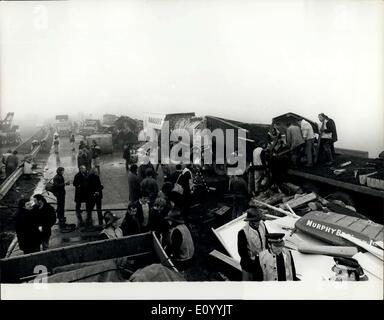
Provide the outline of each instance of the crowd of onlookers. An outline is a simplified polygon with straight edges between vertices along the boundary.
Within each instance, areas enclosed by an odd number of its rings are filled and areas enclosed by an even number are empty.
[[[92,213],[95,206],[100,230],[100,239],[114,239],[134,234],[152,231],[156,234],[165,248],[180,268],[185,268],[192,260],[194,253],[194,243],[188,225],[192,193],[200,188],[200,194],[207,194],[209,190],[199,165],[176,164],[174,172],[166,165],[160,165],[164,174],[164,182],[160,187],[156,178],[159,166],[154,167],[148,156],[146,163],[138,164],[132,162],[129,146],[124,146],[123,157],[126,162],[127,180],[129,191],[128,198],[129,204],[123,221],[119,225],[119,218],[110,210],[102,212],[103,187],[100,177],[100,158],[101,150],[95,140],[90,145],[81,140],[78,149],[77,162],[79,170],[72,183],[75,188],[75,196],[77,225],[67,225],[65,215],[65,187],[71,183],[64,179],[64,167],[58,167],[50,190],[57,199],[56,213],[60,232],[71,232],[78,228],[81,232],[93,229]],[[268,144],[254,148],[252,161],[245,172],[240,171],[229,178],[228,190],[233,199],[233,219],[249,209],[248,201],[250,197],[257,194],[271,184],[272,174],[270,165],[270,157],[278,152],[281,147],[288,146],[292,164],[296,166],[301,158],[305,155],[305,166],[311,166],[316,162],[320,152],[331,162],[334,156],[333,143],[337,140],[336,129],[333,121],[323,114],[320,114],[319,143],[320,149],[314,150],[315,135],[312,125],[304,119],[292,120],[286,130],[285,142],[276,126],[271,126],[268,136]],[[56,221],[55,211],[42,195],[35,195],[33,207],[29,202],[21,199],[16,220],[16,226],[20,247],[26,253],[48,248],[51,227]],[[246,231],[247,237],[241,240],[240,252],[243,257],[249,248],[247,242],[253,235],[252,222]],[[260,214],[251,210],[249,214],[248,221],[261,221]],[[59,153],[59,137],[55,133],[53,145],[55,153]],[[72,152],[76,153],[75,138],[72,134],[69,141],[72,145]],[[264,250],[267,242],[264,237],[259,247]],[[82,204],[85,204],[86,218],[82,217]],[[271,237],[269,241],[279,243],[280,239],[275,239]],[[7,162],[11,163],[13,158],[9,154]],[[259,228],[259,223],[255,230]]]

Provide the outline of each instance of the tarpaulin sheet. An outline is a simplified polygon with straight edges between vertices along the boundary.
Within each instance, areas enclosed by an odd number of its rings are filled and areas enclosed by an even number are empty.
[[[133,271],[129,271],[129,269],[132,265],[132,258],[126,257],[122,258],[118,258],[100,261],[83,263],[72,264],[58,268],[53,271],[56,273],[48,277],[48,283],[57,283],[80,282],[120,282],[127,281],[131,275]]]
[[[138,270],[130,277],[129,281],[134,282],[158,282],[179,281],[186,281],[181,274],[171,269],[160,264],[153,264]]]

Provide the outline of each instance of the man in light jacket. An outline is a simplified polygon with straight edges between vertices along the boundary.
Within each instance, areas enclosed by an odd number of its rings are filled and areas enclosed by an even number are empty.
[[[305,145],[306,165],[308,167],[312,167],[313,163],[313,149],[315,137],[314,131],[312,125],[307,121],[303,119],[302,119],[298,121],[302,134],[303,137],[305,141]]]
[[[259,253],[267,248],[266,236],[268,232],[263,220],[266,219],[259,209],[255,207],[252,207],[247,210],[247,216],[244,221],[248,222],[246,226],[238,232],[238,252],[241,258],[240,262],[241,268],[242,266],[243,281],[256,281],[261,272],[257,257]]]

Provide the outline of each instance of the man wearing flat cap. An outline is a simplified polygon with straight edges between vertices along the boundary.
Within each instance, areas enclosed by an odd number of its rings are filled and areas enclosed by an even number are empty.
[[[270,281],[295,281],[299,280],[296,276],[295,264],[292,256],[291,251],[284,247],[284,233],[270,233],[266,235],[268,245],[268,249],[262,251],[256,259],[258,264],[260,265],[259,271],[262,271],[257,276],[257,280]]]
[[[184,220],[179,209],[172,208],[164,219],[168,221],[170,228],[168,236],[167,244],[165,248],[170,257],[175,264],[176,268],[180,270],[184,270],[189,266],[192,261],[195,249],[193,240],[190,231],[186,225]]]
[[[260,274],[261,271],[258,262],[257,257],[259,253],[267,248],[266,236],[268,232],[264,222],[265,218],[259,209],[255,207],[251,207],[246,211],[248,216],[243,220],[249,222],[238,233],[238,252],[241,258],[240,264],[242,268],[243,281],[257,281],[256,276]]]
[[[328,280],[335,281],[365,281],[369,279],[364,273],[362,268],[356,260],[352,258],[340,257],[334,257],[335,264],[332,268],[332,270],[336,274]]]
[[[167,239],[165,248],[170,257],[175,264],[175,267],[180,270],[186,269],[191,264],[193,256],[195,252],[195,245],[194,245],[191,233],[186,225],[182,215],[179,208],[174,208],[169,211],[167,216],[164,219],[168,221],[169,227],[168,239]]]

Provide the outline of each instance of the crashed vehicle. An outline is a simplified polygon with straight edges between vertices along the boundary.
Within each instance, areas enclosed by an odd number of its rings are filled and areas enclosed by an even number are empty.
[[[253,198],[250,203],[260,209],[266,218],[265,223],[268,232],[285,234],[285,247],[291,250],[295,264],[297,276],[301,281],[315,283],[319,281],[332,281],[334,261],[334,257],[345,257],[355,259],[363,269],[370,285],[382,287],[383,279],[383,270],[384,248],[383,243],[384,229],[383,225],[372,221],[360,214],[337,204],[326,200],[313,193],[308,194],[299,193],[289,196],[280,192],[280,197],[266,193]],[[224,251],[214,250],[210,254],[223,268],[231,280],[241,280],[241,273],[240,258],[237,247],[237,233],[246,225],[245,214],[238,217],[219,227],[212,230],[220,242]],[[316,204],[316,208],[312,207]]]

